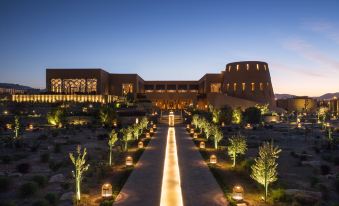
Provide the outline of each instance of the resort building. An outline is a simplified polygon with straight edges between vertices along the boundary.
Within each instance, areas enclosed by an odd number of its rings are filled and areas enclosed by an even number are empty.
[[[49,101],[67,101],[66,96],[72,96],[72,100],[77,99],[82,99],[82,101],[91,101],[92,98],[86,98],[83,96],[92,95],[100,95],[100,102],[110,102],[115,101],[118,97],[122,97],[130,95],[136,99],[141,98],[145,98],[149,100],[157,107],[163,109],[181,109],[191,105],[195,105],[203,108],[210,104],[217,107],[221,107],[226,104],[234,107],[245,107],[252,106],[256,104],[268,104],[273,107],[275,106],[274,95],[268,64],[264,62],[256,61],[246,61],[227,64],[225,70],[219,73],[211,74],[205,74],[201,79],[192,81],[149,81],[145,80],[137,74],[111,74],[101,69],[86,69],[82,68],[76,69],[72,69],[50,68],[46,69],[46,87],[49,97]],[[20,95],[15,95],[12,100],[17,101],[21,98]],[[25,97],[31,100],[40,101],[42,97],[37,97],[38,99]]]
[[[305,96],[299,96],[301,97],[296,97],[285,99],[279,99],[276,101],[277,107],[279,107],[285,109],[286,111],[293,112],[293,111],[298,112],[315,112],[317,109],[317,100],[313,98]]]

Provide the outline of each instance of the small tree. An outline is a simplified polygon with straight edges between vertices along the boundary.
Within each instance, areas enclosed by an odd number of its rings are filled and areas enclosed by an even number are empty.
[[[209,139],[212,133],[212,127],[210,123],[206,121],[204,125],[204,130],[206,137],[207,141]]]
[[[214,146],[216,150],[218,147],[218,143],[221,139],[222,141],[223,135],[223,134],[219,127],[217,125],[213,125],[212,129],[213,133]]]
[[[134,124],[132,128],[133,132],[134,139],[137,140],[139,138],[140,130],[140,125],[138,124]]]
[[[260,110],[261,114],[261,115],[265,115],[265,114],[269,113],[269,104],[264,104],[262,105],[256,104],[255,107]]]
[[[239,134],[235,136],[231,136],[233,137],[229,138],[228,153],[228,155],[232,158],[233,162],[232,168],[233,167],[235,167],[236,163],[236,158],[238,154],[245,154],[246,150],[247,150],[247,146],[246,139],[245,137]]]
[[[48,123],[54,126],[58,127],[62,127],[62,124],[64,120],[65,114],[64,110],[60,108],[55,108],[57,109],[54,109],[50,112],[47,114],[47,119]]]
[[[258,156],[255,160],[254,166],[253,164],[251,168],[252,170],[251,178],[255,180],[260,184],[264,186],[265,190],[265,202],[267,199],[268,191],[268,187],[270,183],[275,182],[277,179],[277,168],[278,164],[277,164],[276,160],[279,156],[277,155],[282,151],[278,147],[274,147],[273,142],[272,143],[268,142],[264,142],[262,146],[259,147],[259,158]]]
[[[233,110],[232,117],[232,123],[235,124],[240,124],[242,121],[242,112],[240,108],[237,108]]]
[[[123,128],[119,131],[123,134],[122,138],[122,142],[124,143],[124,150],[127,151],[128,149],[128,142],[133,139],[133,137],[131,127],[126,127],[128,128]]]
[[[192,123],[195,127],[196,129],[198,127],[199,115],[195,114],[196,115],[193,115],[192,119]]]
[[[211,105],[209,107],[210,111],[212,114],[212,119],[213,123],[217,124],[218,122],[219,124],[220,116],[220,110],[215,108]]]
[[[101,107],[99,111],[99,116],[100,122],[101,122],[103,126],[112,126],[114,121],[115,119],[116,121],[116,111],[110,107],[106,106],[105,107]]]
[[[81,184],[83,177],[83,173],[87,171],[89,167],[89,164],[86,164],[86,159],[85,159],[87,152],[85,147],[82,153],[81,151],[81,147],[79,144],[77,147],[77,154],[75,155],[72,154],[74,153],[69,153],[69,156],[71,160],[74,165],[75,169],[73,172],[73,175],[75,179],[76,197],[77,202],[80,202],[81,198]]]
[[[18,116],[15,116],[15,120],[14,125],[15,125],[14,130],[15,134],[15,138],[16,140],[19,136],[20,128],[20,120]]]
[[[109,164],[111,167],[112,163],[112,150],[114,145],[117,141],[118,140],[118,136],[114,129],[113,129],[110,134],[109,137],[108,146],[109,144]]]

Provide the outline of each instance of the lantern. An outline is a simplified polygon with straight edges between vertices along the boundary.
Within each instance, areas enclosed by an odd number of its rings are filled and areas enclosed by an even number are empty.
[[[190,130],[190,134],[193,134],[194,133],[194,129],[192,127]]]
[[[225,125],[224,121],[223,123],[222,121],[221,126],[224,127]]]
[[[156,129],[157,128],[156,124],[153,124],[153,129]]]
[[[190,125],[188,124],[187,123],[186,129],[190,129]]]
[[[144,145],[142,141],[139,141],[138,144],[138,148],[141,149],[145,146]]]
[[[150,133],[154,133],[154,132],[153,128],[150,128]]]
[[[239,185],[235,185],[233,188],[232,193],[232,199],[233,199],[237,201],[243,200],[244,198],[244,191],[243,187]]]
[[[113,123],[114,128],[115,127],[117,127],[117,122],[115,120]]]
[[[210,164],[216,164],[217,163],[217,159],[216,155],[211,155],[210,158]]]
[[[102,197],[112,197],[112,185],[108,183],[104,184],[103,183],[102,190]]]
[[[128,166],[133,166],[133,158],[131,156],[127,156],[126,159],[125,165]]]
[[[298,123],[297,126],[299,128],[303,127],[302,126],[301,123]]]
[[[148,131],[146,134],[146,138],[150,138],[150,133]]]
[[[195,140],[198,136],[198,134],[196,133],[194,133],[193,137]]]
[[[33,124],[29,124],[29,130],[33,130],[34,128]]]
[[[199,147],[201,149],[205,149],[205,142],[201,141],[203,142],[200,142]]]
[[[151,121],[150,124],[153,125],[153,121]]]

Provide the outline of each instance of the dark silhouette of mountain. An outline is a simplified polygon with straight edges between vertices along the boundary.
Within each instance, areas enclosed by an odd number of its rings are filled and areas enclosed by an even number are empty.
[[[296,95],[286,94],[275,94],[275,98],[278,99],[286,99],[296,97]]]
[[[332,99],[334,97],[338,97],[339,99],[339,92],[334,92],[336,93],[327,93],[321,96],[317,97],[318,99],[323,100],[328,99]]]
[[[27,86],[20,85],[18,84],[4,83],[0,83],[0,88],[10,88],[19,90],[34,91],[39,91],[39,89],[37,89]]]

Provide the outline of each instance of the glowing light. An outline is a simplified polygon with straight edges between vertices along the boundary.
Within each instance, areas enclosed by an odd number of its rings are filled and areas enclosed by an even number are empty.
[[[155,124],[153,124],[153,129],[156,129],[157,127],[157,125]]]
[[[201,149],[205,149],[205,142],[200,142],[199,147]]]
[[[128,166],[133,166],[133,158],[131,156],[127,156],[126,158],[125,165]]]
[[[193,134],[194,133],[194,129],[192,127],[190,130],[190,134]]]
[[[210,164],[216,164],[217,163],[217,159],[216,155],[211,155],[210,158]]]
[[[190,129],[190,125],[188,124],[187,123],[186,129]]]
[[[160,206],[183,206],[182,192],[181,190],[180,175],[179,166],[178,162],[177,149],[175,133],[175,128],[169,128],[168,130],[166,150],[164,166],[162,184],[161,197]]]
[[[237,201],[243,200],[244,196],[244,190],[242,186],[238,185],[237,185],[233,187],[232,198],[233,199]]]
[[[146,138],[150,138],[150,133],[148,131],[146,134]]]
[[[169,115],[169,126],[172,127],[174,126],[174,113],[171,111]]]
[[[139,141],[138,146],[139,149],[142,149],[144,146],[143,142],[141,141]]]
[[[150,133],[154,133],[153,127],[151,128],[150,129]]]
[[[103,185],[102,188],[102,197],[111,197],[112,195],[112,185],[108,183],[107,183]]]
[[[194,139],[198,138],[198,134],[196,133],[195,132],[193,137]]]

